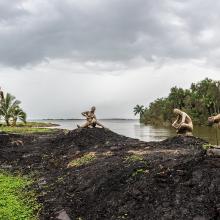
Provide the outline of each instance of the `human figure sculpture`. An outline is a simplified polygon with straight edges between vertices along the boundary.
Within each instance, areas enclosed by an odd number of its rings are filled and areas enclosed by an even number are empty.
[[[219,115],[209,117],[208,119],[209,125],[217,124],[215,125],[217,125],[216,128],[216,137],[217,145],[219,145],[218,134],[218,130],[217,130],[220,126],[220,114],[217,114]],[[220,150],[218,149],[209,149],[209,150],[208,154],[212,154],[220,156]]]
[[[83,112],[81,113],[85,118],[86,116],[86,123],[81,126],[77,125],[78,128],[85,128],[92,127],[96,127],[97,124],[99,126],[103,128],[105,127],[98,121],[97,121],[95,113],[96,107],[93,106],[90,111]]]
[[[173,111],[176,116],[177,114],[177,117],[173,124],[172,125],[176,130],[177,134],[189,136],[192,136],[193,127],[193,123],[192,120],[188,114],[184,112],[179,109],[174,109]]]
[[[208,120],[209,124],[211,125],[216,124],[220,125],[220,114],[217,114],[219,115],[209,117]]]

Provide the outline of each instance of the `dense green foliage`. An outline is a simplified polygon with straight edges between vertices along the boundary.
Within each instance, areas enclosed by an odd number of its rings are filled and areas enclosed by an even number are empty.
[[[160,98],[151,103],[145,110],[141,119],[143,123],[148,124],[148,123],[158,125],[170,125],[173,117],[173,109],[178,108],[186,112],[192,117],[194,124],[200,124],[198,125],[207,124],[207,118],[212,115],[220,113],[220,81],[215,81],[207,78],[199,82],[191,85],[190,89],[184,89],[175,87],[171,88],[170,94],[165,98]]]
[[[1,99],[0,104],[0,116],[2,116],[7,126],[11,125],[15,127],[18,119],[25,123],[26,121],[26,113],[22,110],[20,106],[21,102],[17,100],[16,99],[15,97],[8,93],[6,93],[6,95]]]
[[[3,220],[31,220],[37,219],[37,215],[36,215],[40,207],[36,201],[34,193],[29,191],[30,192],[24,191],[24,188],[28,186],[31,182],[25,178],[23,178],[19,176],[12,176],[8,174],[1,172],[0,173],[0,219]]]

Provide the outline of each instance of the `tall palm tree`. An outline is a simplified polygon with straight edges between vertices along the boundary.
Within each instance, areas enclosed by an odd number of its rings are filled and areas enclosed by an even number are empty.
[[[11,125],[10,124],[10,119],[15,119],[15,124],[18,118],[24,121],[23,119],[25,119],[26,122],[26,115],[23,111],[23,113],[20,112],[21,108],[19,106],[21,102],[15,98],[15,97],[8,93],[7,93],[4,98],[4,99],[1,100],[0,107],[0,114],[4,119],[7,126]]]
[[[133,112],[134,112],[135,115],[139,114],[140,115],[140,119],[141,117],[144,113],[145,109],[143,105],[139,105],[137,104],[134,108]]]

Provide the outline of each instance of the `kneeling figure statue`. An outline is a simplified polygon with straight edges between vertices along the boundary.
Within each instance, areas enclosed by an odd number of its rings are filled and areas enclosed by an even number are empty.
[[[100,127],[104,128],[104,127],[96,118],[95,112],[96,108],[97,107],[93,106],[90,111],[83,112],[81,113],[85,118],[86,116],[86,123],[81,126],[77,125],[78,128],[85,128],[92,127],[96,127],[96,125],[100,126]]]

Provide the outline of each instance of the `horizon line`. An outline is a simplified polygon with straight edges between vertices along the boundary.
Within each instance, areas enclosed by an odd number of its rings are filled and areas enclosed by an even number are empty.
[[[33,119],[28,119],[28,121],[33,120],[86,120],[83,118],[43,118],[39,119],[41,118],[35,119],[31,118]],[[139,119],[131,118],[101,118],[98,120],[137,120]]]

